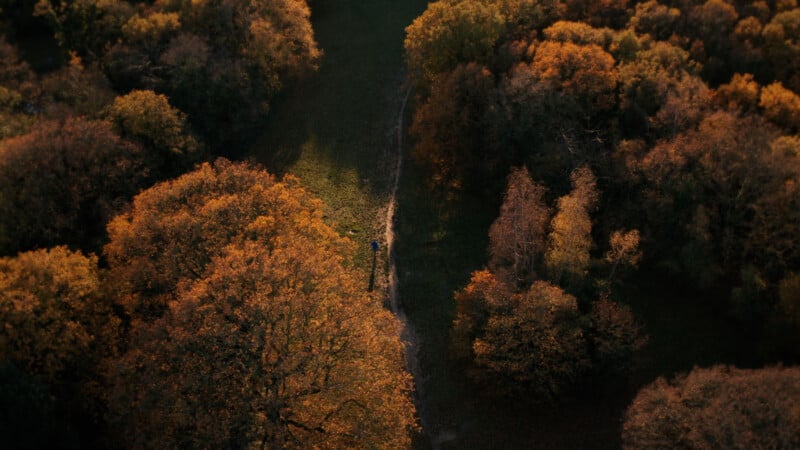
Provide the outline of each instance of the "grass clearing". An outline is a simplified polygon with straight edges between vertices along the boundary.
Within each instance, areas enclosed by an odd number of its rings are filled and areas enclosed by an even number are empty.
[[[371,268],[372,254],[369,244],[374,238],[382,242],[383,231],[378,212],[385,207],[389,193],[389,170],[395,135],[392,128],[401,98],[404,28],[425,9],[427,2],[420,0],[341,0],[334,2],[312,1],[312,20],[317,41],[324,52],[318,71],[286,88],[274,102],[263,132],[248,154],[266,166],[273,173],[293,173],[301,178],[303,185],[326,202],[328,221],[333,222],[340,233],[351,238],[358,245],[357,265],[366,271]]]

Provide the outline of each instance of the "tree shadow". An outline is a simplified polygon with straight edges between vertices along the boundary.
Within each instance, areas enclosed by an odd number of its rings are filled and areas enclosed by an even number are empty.
[[[367,291],[371,293],[374,289],[376,270],[377,256],[377,252],[373,250],[373,255],[372,266],[370,274],[369,282]]]

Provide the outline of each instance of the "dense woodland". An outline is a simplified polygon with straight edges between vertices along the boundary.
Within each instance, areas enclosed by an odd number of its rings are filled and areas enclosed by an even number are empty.
[[[352,240],[341,236],[301,179],[246,160],[245,150],[263,123],[274,119],[271,105],[286,87],[313,75],[325,57],[312,29],[312,8],[336,9],[330,0],[19,0],[0,0],[0,436],[12,448],[425,448],[414,381],[406,366],[399,322],[384,305],[385,293],[364,290]],[[665,278],[701,293],[706,304],[755,343],[761,365],[743,368],[719,365],[653,381],[639,390],[618,425],[623,448],[800,448],[800,333],[800,6],[797,1],[665,0],[438,0],[406,28],[404,45],[411,96],[411,159],[427,181],[417,188],[432,198],[455,203],[469,195],[498,206],[496,218],[481,239],[489,239],[484,266],[453,294],[447,357],[465,369],[476,396],[542,409],[583,394],[582,386],[614,388],[630,374],[648,340],[648,325],[629,308],[627,294],[649,277]],[[21,50],[33,42],[45,43],[35,52]]]

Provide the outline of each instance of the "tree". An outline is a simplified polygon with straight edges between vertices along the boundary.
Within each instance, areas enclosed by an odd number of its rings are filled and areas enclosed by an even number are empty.
[[[92,375],[98,361],[111,353],[119,321],[114,316],[111,304],[101,294],[96,257],[70,251],[65,246],[22,253],[13,258],[0,258],[0,314],[3,318],[4,326],[0,331],[0,361],[10,362],[42,382],[55,386],[86,379]]]
[[[609,279],[613,279],[617,269],[621,265],[625,265],[634,267],[637,266],[642,254],[639,248],[640,234],[638,230],[635,229],[624,233],[620,230],[616,231],[612,233],[609,240],[610,248],[606,254],[605,259],[612,267]]]
[[[481,370],[478,374],[478,379],[490,381],[499,392],[507,394],[533,393],[538,400],[552,400],[575,381],[589,363],[586,357],[583,331],[578,324],[579,313],[576,299],[559,288],[543,281],[535,281],[526,292],[505,297],[486,299],[489,310],[489,316],[482,334],[473,341],[473,348],[476,364]]]
[[[655,39],[660,41],[667,40],[675,31],[675,25],[681,15],[681,11],[676,8],[671,8],[660,3],[656,0],[649,0],[635,5],[635,12],[629,21],[628,26],[633,28],[637,33],[645,34],[649,34]]]
[[[737,74],[733,75],[729,83],[719,86],[715,94],[717,103],[728,109],[739,109],[745,112],[752,112],[756,110],[758,105],[760,91],[760,87],[754,78],[752,74]]]
[[[503,135],[508,135],[512,146],[518,151],[528,155],[548,143],[566,142],[566,149],[561,155],[548,151],[548,162],[563,154],[573,160],[574,154],[592,148],[590,142],[595,142],[598,134],[589,134],[586,130],[597,129],[609,116],[603,113],[614,107],[616,100],[617,74],[613,57],[597,45],[578,45],[571,42],[548,41],[531,44],[528,50],[529,62],[523,61],[513,66],[503,78],[500,84],[501,103],[507,117]],[[586,145],[571,145],[570,140],[585,139]]]
[[[202,277],[207,265],[229,244],[246,236],[250,227],[265,227],[262,232],[277,233],[308,213],[305,209],[317,204],[299,185],[295,178],[287,178],[285,183],[279,183],[268,173],[246,164],[234,164],[222,158],[212,164],[204,164],[194,171],[172,180],[158,184],[142,192],[134,198],[130,211],[119,215],[108,223],[109,243],[103,248],[110,267],[110,277],[114,282],[121,303],[132,318],[148,321],[158,318],[172,301],[182,280]],[[338,240],[326,242],[320,240],[320,244],[338,246]]]
[[[546,40],[561,42],[570,42],[580,45],[588,45],[593,44],[605,48],[607,47],[611,38],[610,30],[594,28],[587,24],[582,22],[559,21],[544,29],[543,33]]]
[[[459,64],[475,63],[485,65],[490,62],[495,45],[503,35],[506,23],[497,3],[474,0],[441,0],[429,4],[424,13],[413,21],[406,29],[405,50],[412,79],[421,87],[428,88],[437,75],[453,70]]]
[[[474,357],[473,350],[473,343],[475,339],[483,334],[491,312],[490,305],[501,303],[503,298],[508,298],[512,292],[507,283],[499,279],[488,269],[472,272],[469,284],[455,293],[454,298],[456,306],[456,316],[453,322],[452,339],[454,352],[458,357],[472,361]]]
[[[777,82],[781,82],[789,88],[796,91],[800,90],[800,78],[798,74],[800,50],[800,8],[793,9],[779,12],[765,25],[762,31],[762,37],[764,41],[763,49],[765,58],[769,65],[770,78]]]
[[[571,20],[580,21],[584,21],[594,26],[606,26],[616,28],[621,28],[629,19],[629,7],[630,0],[600,0],[596,1],[584,0],[565,0],[566,16]]]
[[[773,280],[782,276],[782,271],[796,263],[796,253],[788,242],[797,216],[792,210],[797,201],[795,197],[798,173],[794,157],[770,150],[770,145],[777,137],[776,130],[760,118],[751,116],[742,117],[726,112],[718,112],[706,117],[696,129],[659,143],[643,156],[640,167],[649,187],[645,189],[654,201],[644,209],[653,217],[649,222],[659,235],[652,242],[663,241],[674,250],[683,247],[686,273],[703,278],[708,268],[715,272],[715,266],[734,277],[740,275],[743,261],[752,261],[771,274],[767,277]],[[694,251],[705,247],[703,258]]]
[[[270,102],[286,82],[315,70],[322,54],[315,41],[310,21],[310,10],[305,0],[249,0],[245,1],[217,0],[192,2],[158,2],[141,10],[139,14],[126,19],[121,38],[114,41],[102,55],[109,77],[120,91],[150,90],[167,95],[171,104],[186,112],[196,130],[201,130],[214,147],[235,143],[248,137],[269,109]]]
[[[630,369],[634,354],[646,344],[647,338],[642,334],[641,327],[637,323],[629,307],[611,300],[604,296],[592,303],[589,319],[590,324],[586,333],[590,346],[589,352],[593,365],[593,369],[596,373],[607,376],[612,375],[626,374]]]
[[[667,382],[663,377],[641,389],[627,410],[623,427],[623,449],[656,448],[795,448],[800,446],[800,417],[797,413],[797,405],[800,400],[800,368],[773,367],[761,369],[737,369],[732,367],[716,366],[708,369],[696,368],[688,374]]]
[[[150,153],[147,158],[150,166],[154,168],[154,178],[165,178],[181,173],[198,159],[198,143],[192,134],[184,114],[170,105],[166,96],[149,91],[136,90],[116,98],[109,112],[110,118],[115,124],[123,137],[140,142]]]
[[[345,262],[353,246],[323,222],[322,205],[289,177],[279,182],[258,167],[219,160],[170,182],[159,184],[137,196],[132,211],[111,223],[112,242],[106,248],[114,279],[129,281],[120,288],[127,296],[125,306],[134,319],[128,352],[113,365],[110,405],[115,422],[132,447],[153,448],[189,446],[284,448],[401,448],[410,446],[409,430],[414,427],[414,408],[410,399],[411,379],[404,370],[398,323],[377,299],[367,294]]]
[[[489,267],[496,273],[502,270],[508,270],[511,279],[520,282],[531,281],[536,278],[536,262],[545,252],[545,233],[550,214],[544,200],[545,188],[533,182],[527,168],[513,168],[508,177],[508,181],[503,203],[498,217],[492,225],[489,231],[490,244],[489,248],[490,258]]]
[[[795,93],[791,90],[785,88],[780,82],[776,82],[764,87],[761,91],[759,106],[764,109],[764,114],[768,119],[790,131],[795,131],[800,130],[800,96]]]
[[[571,175],[573,189],[571,193],[558,199],[557,211],[551,222],[551,232],[549,236],[548,250],[545,255],[545,261],[551,281],[564,282],[572,283],[582,280],[587,274],[590,258],[589,252],[592,245],[591,231],[592,225],[590,215],[598,200],[595,177],[589,168],[584,167],[575,170]]]
[[[469,64],[464,66],[460,65],[450,72],[441,74],[433,81],[430,98],[415,112],[410,132],[417,140],[413,153],[415,161],[427,169],[432,179],[431,184],[436,187],[461,188],[470,181],[479,181],[482,175],[489,175],[504,155],[491,154],[486,150],[490,144],[486,130],[490,128],[492,113],[495,109],[494,77],[487,68],[476,64]]]
[[[523,38],[530,35],[531,30],[538,30],[554,22],[559,18],[564,16],[565,10],[564,2],[560,0],[503,0],[499,2],[502,13],[506,19],[511,37]]]
[[[53,29],[56,38],[60,46],[65,50],[72,50],[77,52],[82,56],[94,59],[101,57],[107,46],[111,45],[121,37],[123,26],[134,13],[134,7],[128,2],[117,0],[79,0],[75,1],[59,0],[38,0],[33,14],[44,18]]]
[[[108,107],[113,101],[115,94],[111,87],[110,83],[96,63],[86,66],[78,56],[73,55],[68,64],[55,71],[45,75],[41,81],[41,97],[37,106],[45,112],[44,116],[56,119],[63,119],[69,116],[82,116],[93,119],[101,118]]]
[[[0,61],[4,61],[0,66],[0,139],[26,133],[35,120],[28,112],[34,103],[38,92],[36,84],[36,77],[26,62],[20,58],[17,48],[6,41],[0,29]]]
[[[113,214],[141,188],[147,180],[147,171],[140,147],[118,137],[108,122],[87,120],[82,118],[68,118],[62,121],[41,121],[27,134],[0,141],[0,239],[0,252],[7,254],[29,249],[60,244],[73,244],[85,249],[95,249],[103,234],[103,227]]]
[[[610,109],[614,104],[614,94],[617,84],[617,76],[613,57],[597,45],[577,45],[571,42],[559,42],[545,41],[536,46],[530,68],[533,79],[542,89],[561,93],[577,102],[585,115],[596,111]]]

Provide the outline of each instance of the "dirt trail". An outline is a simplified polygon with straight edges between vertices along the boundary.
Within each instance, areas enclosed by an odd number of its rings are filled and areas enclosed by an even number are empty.
[[[394,249],[394,223],[397,201],[397,194],[399,187],[402,168],[403,151],[404,121],[405,110],[412,88],[407,87],[395,122],[396,144],[395,162],[390,174],[393,178],[385,220],[385,240],[388,251],[388,282],[387,291],[390,308],[402,325],[401,338],[405,348],[405,361],[407,369],[412,375],[415,385],[415,402],[423,431],[424,435],[430,439],[430,447],[436,450],[440,447],[438,440],[431,435],[432,425],[424,402],[426,398],[424,390],[424,384],[417,354],[420,343],[412,324],[408,319],[400,303],[399,290],[399,279],[396,264]]]

